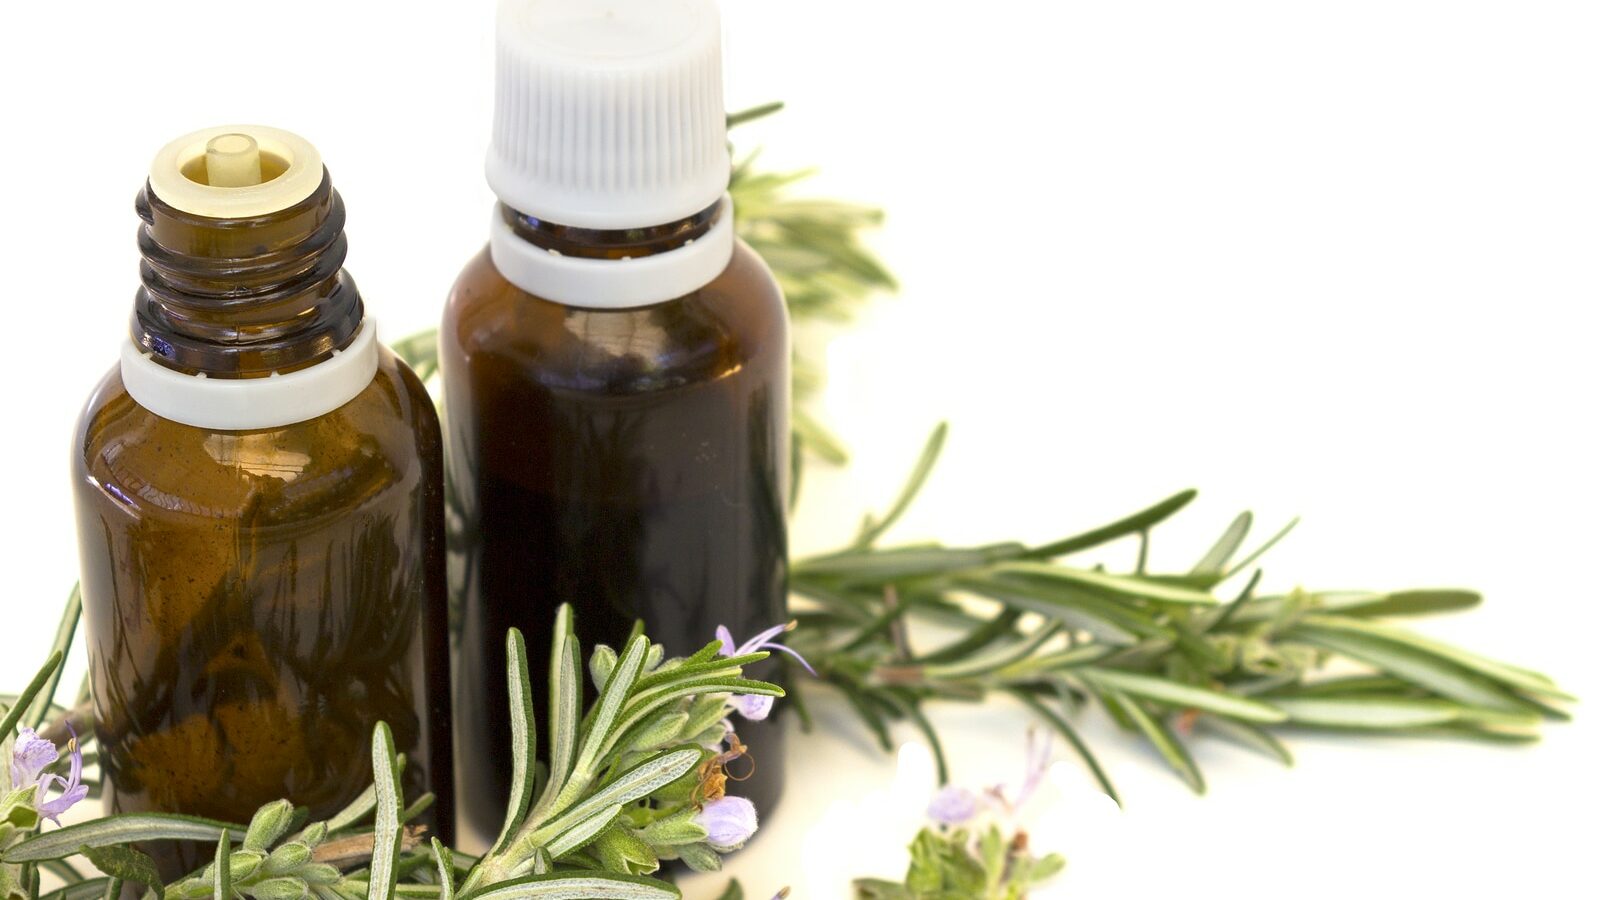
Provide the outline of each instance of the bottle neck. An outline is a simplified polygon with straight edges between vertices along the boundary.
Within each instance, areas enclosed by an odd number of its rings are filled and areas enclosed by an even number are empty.
[[[580,228],[552,223],[515,210],[503,204],[499,206],[500,214],[517,237],[541,249],[565,256],[589,259],[624,260],[645,257],[676,250],[707,235],[722,212],[724,202],[720,199],[693,216],[665,224],[646,227],[610,230]]]
[[[325,171],[319,186],[304,200],[284,210],[246,218],[210,218],[186,212],[163,202],[147,184],[135,203],[142,222],[138,237],[141,285],[135,298],[130,334],[136,348],[163,366],[185,374],[224,378],[256,378],[306,369],[350,345],[365,315],[358,290],[342,268],[347,250],[344,206]]]
[[[728,266],[734,246],[732,201],[727,195],[692,216],[664,224],[635,228],[609,230],[580,228],[552,223],[517,211],[504,204],[497,205],[491,224],[490,253],[496,267],[508,281],[530,294],[568,306],[584,308],[630,308],[657,304],[689,295],[713,281]]]

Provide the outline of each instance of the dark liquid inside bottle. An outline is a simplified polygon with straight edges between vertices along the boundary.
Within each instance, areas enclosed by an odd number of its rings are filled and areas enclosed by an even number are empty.
[[[547,689],[543,685],[555,609],[571,603],[582,641],[620,646],[636,620],[673,655],[689,654],[715,639],[715,627],[725,624],[738,640],[786,620],[789,349],[786,309],[770,273],[755,254],[740,244],[723,275],[687,297],[635,309],[581,309],[535,297],[504,280],[485,251],[468,266],[454,288],[441,336],[454,510],[465,527],[454,547],[452,576],[464,625],[457,704],[465,780],[462,802],[468,824],[489,837],[499,828],[509,788],[505,631],[514,626],[524,631],[534,664],[536,710],[542,727]],[[768,812],[781,790],[783,748],[778,723],[735,721],[754,759],[755,778],[728,787]],[[779,678],[779,662],[770,659],[750,669],[752,677]]]
[[[385,349],[373,380],[351,400],[325,415],[279,427],[242,431],[198,427],[162,418],[135,402],[115,369],[102,383],[81,417],[74,452],[74,479],[97,735],[111,812],[166,811],[245,823],[260,805],[285,797],[325,819],[371,784],[370,740],[376,722],[387,722],[408,762],[403,785],[412,800],[431,789],[441,797],[427,823],[447,840],[453,829],[444,548],[442,443],[433,404],[415,374]],[[144,285],[136,302],[134,338],[177,371],[243,379],[313,365],[347,343],[363,314],[353,283],[343,272],[342,210],[326,179],[318,192],[297,207],[254,220],[204,220],[141,196]],[[201,867],[215,848],[161,841],[147,846],[168,881]],[[253,282],[232,275],[252,264]]]

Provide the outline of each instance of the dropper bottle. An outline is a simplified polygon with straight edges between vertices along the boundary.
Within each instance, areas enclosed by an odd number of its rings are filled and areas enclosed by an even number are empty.
[[[137,203],[141,282],[120,360],[96,389],[80,418],[72,456],[96,733],[111,812],[165,811],[244,823],[260,805],[285,797],[320,819],[336,812],[371,783],[369,742],[376,722],[387,721],[403,754],[407,795],[438,794],[430,825],[447,837],[453,826],[442,489],[442,441],[433,405],[415,374],[377,341],[376,326],[345,269],[344,207],[314,147],[299,136],[263,125],[211,128],[178,139],[158,153]],[[149,847],[168,880],[198,868],[212,849],[166,842]]]
[[[763,260],[735,237],[722,87],[719,14],[712,0],[506,0],[498,20],[495,118],[486,175],[497,197],[487,248],[469,263],[451,292],[440,335],[454,512],[464,528],[451,563],[464,626],[457,703],[463,758],[465,822],[491,838],[505,810],[508,770],[499,754],[509,740],[504,647],[507,627],[521,628],[537,661],[547,653],[557,605],[572,603],[581,640],[621,646],[637,619],[671,656],[691,653],[713,640],[722,625],[739,641],[787,620],[786,487],[789,476],[789,329],[782,293]],[[752,757],[729,766],[756,776],[729,788],[769,812],[781,786],[783,746],[775,721],[734,722]],[[754,678],[783,678],[778,660],[752,668]],[[548,691],[534,686],[539,716]]]

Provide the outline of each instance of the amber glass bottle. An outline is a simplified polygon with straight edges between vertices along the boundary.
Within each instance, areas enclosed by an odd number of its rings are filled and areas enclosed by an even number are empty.
[[[715,7],[704,0],[673,3],[561,1],[501,7],[496,131],[488,178],[499,198],[488,249],[471,261],[453,288],[440,332],[454,513],[464,527],[451,568],[464,622],[457,705],[464,772],[462,806],[473,829],[491,837],[505,811],[508,778],[502,750],[509,740],[504,648],[506,628],[521,628],[538,659],[547,652],[555,608],[571,603],[582,640],[620,645],[636,619],[674,655],[702,648],[723,624],[739,639],[786,620],[786,486],[788,478],[789,334],[783,297],[764,262],[735,238],[720,82],[720,37]],[[782,739],[772,722],[735,722],[754,759],[756,779],[729,788],[770,811],[782,783]],[[770,659],[751,671],[758,677],[778,677]]]
[[[263,803],[284,797],[322,817],[334,812],[370,784],[370,734],[377,721],[387,721],[407,762],[406,794],[437,793],[432,824],[448,837],[453,826],[440,433],[433,405],[416,375],[377,342],[344,262],[343,207],[311,145],[283,132],[246,125],[193,134],[164,150],[137,202],[142,281],[123,358],[92,395],[78,425],[73,463],[97,732],[112,812],[168,810],[243,823]],[[209,848],[152,846],[168,877],[198,867]],[[236,144],[259,156],[259,170],[229,182],[219,153]]]

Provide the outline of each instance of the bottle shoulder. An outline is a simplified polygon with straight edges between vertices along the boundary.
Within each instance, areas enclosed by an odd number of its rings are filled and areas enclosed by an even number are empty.
[[[76,426],[72,463],[78,488],[93,490],[139,514],[166,514],[207,518],[254,517],[264,525],[310,518],[360,505],[365,499],[412,487],[441,470],[441,441],[436,413],[423,385],[402,361],[384,348],[374,380],[349,403],[321,417],[277,428],[246,431],[204,429],[161,418],[138,404],[126,390],[117,367],[111,369],[88,400]]]
[[[766,262],[740,241],[726,269],[711,283],[684,297],[652,306],[618,309],[573,308],[530,294],[507,281],[494,265],[486,248],[468,263],[451,291],[441,330],[441,347],[448,362],[502,360],[550,386],[581,390],[632,392],[712,379],[750,367],[766,368],[780,358],[786,363],[789,351],[789,321],[782,293]]]

